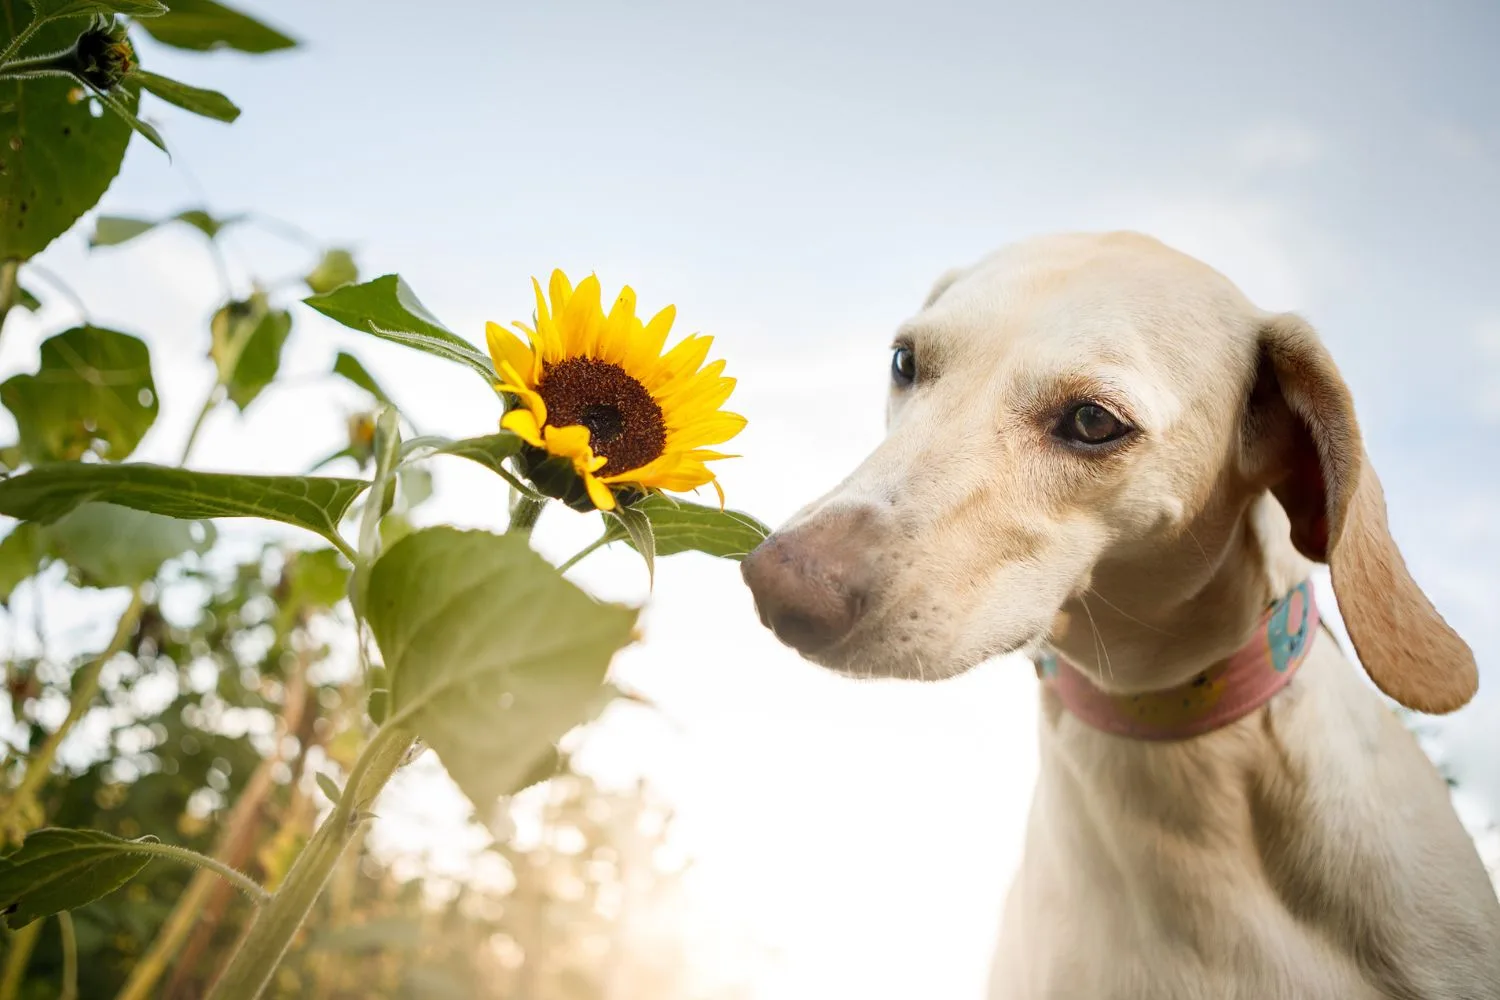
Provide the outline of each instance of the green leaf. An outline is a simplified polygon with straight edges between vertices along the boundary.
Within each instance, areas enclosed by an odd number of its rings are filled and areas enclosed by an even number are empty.
[[[98,201],[120,168],[131,135],[128,125],[114,115],[93,116],[86,89],[64,78],[0,81],[0,258],[25,260],[40,252]],[[27,46],[27,51],[50,52],[69,47],[87,24],[83,18],[58,20],[40,27]],[[19,0],[0,1],[0,48],[12,41],[15,27],[26,25],[29,18]]]
[[[158,0],[28,0],[39,20],[51,20],[63,17],[98,14],[120,14],[140,18],[152,18],[167,13],[167,6]]]
[[[106,503],[84,503],[38,531],[50,552],[76,569],[82,585],[103,588],[134,585],[153,579],[163,563],[192,550],[201,550],[208,539],[200,525],[195,538],[195,522]]]
[[[318,786],[333,804],[337,805],[341,798],[341,791],[335,781],[328,775],[322,772],[315,772],[315,780]]]
[[[294,47],[297,43],[294,39],[234,9],[209,0],[171,0],[169,13],[144,22],[140,26],[160,42],[175,47],[196,51],[207,51],[223,47],[258,54]]]
[[[131,850],[132,843],[99,831],[49,828],[31,832],[18,850],[0,859],[0,909],[13,929],[62,911],[79,908],[120,888],[151,862],[151,856]],[[142,842],[154,842],[156,838],[142,838]]]
[[[367,592],[367,614],[390,678],[390,723],[408,724],[437,752],[445,767],[479,809],[531,778],[562,736],[603,708],[604,677],[614,653],[629,641],[637,613],[634,609],[599,603],[559,575],[520,538],[439,527],[415,532],[391,548],[374,566]]]
[[[119,245],[146,233],[163,224],[179,221],[194,226],[210,238],[214,238],[224,227],[241,221],[244,217],[239,215],[218,219],[199,209],[189,209],[162,220],[154,221],[128,217],[101,215],[96,219],[94,232],[88,241],[91,247]]]
[[[316,310],[350,328],[466,365],[486,379],[487,383],[494,385],[496,376],[488,358],[467,341],[448,330],[427,310],[398,275],[390,274],[359,285],[346,285],[327,293],[310,296],[302,301]]]
[[[76,460],[91,451],[103,458],[117,461],[129,456],[152,425],[159,409],[147,345],[135,336],[97,327],[83,326],[70,329],[43,342],[40,349],[40,363],[37,373],[15,375],[0,386],[0,401],[16,416],[22,453],[32,463]]]
[[[178,518],[257,517],[295,525],[316,532],[341,548],[345,545],[335,529],[345,510],[369,484],[361,480],[314,477],[237,475],[202,472],[145,464],[106,465],[93,462],[44,466],[0,482],[0,513],[20,519],[48,523],[86,502],[101,501]]]
[[[35,574],[40,568],[45,552],[38,534],[38,527],[34,524],[24,522],[16,525],[0,543],[0,606],[7,605],[15,587]]]
[[[101,215],[95,220],[95,229],[89,241],[91,247],[119,245],[154,229],[158,223],[137,218]]]
[[[654,587],[654,559],[656,551],[655,535],[650,517],[640,506],[619,506],[614,510],[605,513],[605,519],[612,529],[616,525],[625,532],[630,544],[642,557],[648,569],[648,580]]]
[[[453,455],[468,459],[502,475],[509,476],[503,465],[505,460],[517,454],[524,444],[523,440],[512,432],[503,430],[494,434],[459,440],[438,447],[433,454]]]
[[[769,529],[749,514],[676,500],[652,494],[632,506],[649,520],[653,530],[656,556],[667,556],[687,551],[700,551],[717,557],[740,560],[769,535]],[[605,530],[616,540],[624,540],[639,548],[635,540],[617,519],[608,519]]]
[[[297,606],[331,608],[346,596],[350,571],[337,550],[332,548],[297,552],[292,557],[286,575],[290,584],[290,592],[287,603]]]
[[[281,360],[282,349],[293,325],[290,313],[284,310],[271,310],[264,294],[257,292],[248,300],[232,302],[220,309],[212,318],[210,354],[218,368],[221,381],[226,385],[229,397],[242,412],[276,376]]]
[[[520,494],[535,499],[543,499],[542,495],[512,474],[503,464],[506,459],[518,453],[524,442],[512,432],[502,430],[495,434],[443,443],[435,447],[432,455],[449,454],[468,459],[481,465],[498,475]]]
[[[170,154],[163,138],[154,126],[140,118],[136,113],[139,101],[138,91],[132,86],[119,86],[107,91],[95,87],[91,88],[95,96],[104,106],[112,111],[124,121],[133,130],[144,137],[163,152]]]
[[[242,111],[222,93],[189,85],[145,71],[137,71],[132,76],[143,88],[164,101],[204,117],[227,123],[235,121]]]
[[[35,294],[24,287],[18,285],[16,289],[16,305],[30,312],[35,312],[41,308],[42,304]]]
[[[358,269],[350,252],[344,249],[335,248],[327,250],[313,270],[303,280],[314,293],[325,294],[345,285],[358,281]]]
[[[394,405],[389,396],[359,360],[349,353],[341,351],[337,355],[332,369],[333,373],[341,376],[350,382],[374,396],[379,402],[389,405]]]

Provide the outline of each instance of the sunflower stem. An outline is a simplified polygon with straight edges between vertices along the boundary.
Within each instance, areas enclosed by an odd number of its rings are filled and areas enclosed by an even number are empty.
[[[512,506],[510,520],[506,533],[520,535],[525,538],[530,536],[546,504],[546,500],[522,496],[518,496]]]
[[[599,537],[581,549],[558,566],[559,573],[565,573],[586,557],[605,545],[619,539],[607,531]]]

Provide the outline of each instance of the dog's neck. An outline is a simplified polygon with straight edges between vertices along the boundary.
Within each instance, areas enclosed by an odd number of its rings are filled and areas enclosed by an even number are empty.
[[[1184,530],[1180,545],[1158,547],[1152,565],[1135,558],[1118,570],[1102,567],[1089,590],[1064,606],[1049,643],[1102,691],[1116,696],[1171,690],[1226,662],[1248,641],[1262,620],[1268,606],[1307,578],[1311,566],[1291,545],[1285,513],[1271,496],[1264,494],[1235,511],[1224,512],[1224,530]]]

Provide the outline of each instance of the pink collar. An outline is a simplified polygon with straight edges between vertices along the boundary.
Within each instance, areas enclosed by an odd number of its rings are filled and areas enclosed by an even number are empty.
[[[1227,726],[1263,705],[1290,680],[1311,647],[1320,620],[1310,581],[1306,579],[1269,608],[1248,642],[1226,660],[1202,672],[1187,683],[1174,688],[1131,695],[1112,695],[1097,688],[1083,672],[1049,649],[1040,654],[1036,663],[1038,675],[1071,714],[1100,731],[1142,740],[1180,740]]]

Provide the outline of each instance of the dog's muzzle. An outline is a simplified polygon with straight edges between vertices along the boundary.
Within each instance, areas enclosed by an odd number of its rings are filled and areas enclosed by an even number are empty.
[[[873,556],[881,536],[879,511],[862,505],[821,512],[791,528],[773,533],[742,562],[742,575],[753,594],[761,621],[788,645],[809,656],[832,647],[850,634],[870,603],[876,580]]]

